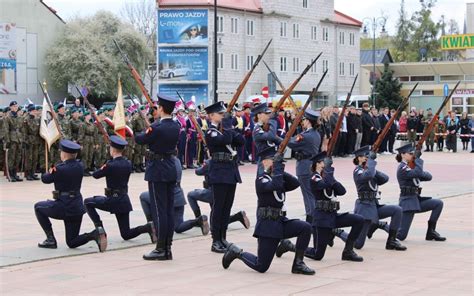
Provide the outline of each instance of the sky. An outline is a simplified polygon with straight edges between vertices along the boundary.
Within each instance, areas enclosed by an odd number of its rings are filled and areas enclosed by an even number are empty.
[[[387,17],[387,21],[386,28],[389,34],[394,34],[401,0],[334,0],[335,4],[335,9],[344,13],[361,21],[365,18],[372,18],[382,16]],[[59,15],[66,20],[77,15],[82,16],[92,15],[99,10],[107,10],[119,15],[122,7],[126,2],[133,2],[133,0],[45,0],[43,1],[56,10]],[[464,24],[466,9],[466,3],[474,1],[474,0],[438,0],[433,11],[433,20],[438,21],[444,13],[445,20],[454,19],[458,22],[461,32]],[[409,16],[420,7],[419,0],[405,0],[407,12]]]

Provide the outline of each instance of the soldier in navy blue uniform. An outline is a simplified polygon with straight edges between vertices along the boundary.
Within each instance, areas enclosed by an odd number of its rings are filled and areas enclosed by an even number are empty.
[[[103,210],[115,215],[119,226],[121,236],[125,241],[136,237],[144,233],[148,233],[153,243],[157,241],[156,232],[152,222],[130,229],[130,223],[129,212],[133,210],[128,194],[128,184],[130,175],[132,171],[132,165],[130,161],[123,156],[123,152],[128,144],[127,141],[118,136],[114,135],[110,137],[110,153],[111,159],[99,169],[94,172],[92,176],[96,179],[106,177],[107,188],[105,188],[105,196],[96,196],[83,200],[88,214],[97,229],[103,229],[103,224],[96,209]]]
[[[332,166],[332,159],[327,157],[326,152],[322,152],[312,158],[314,174],[311,179],[311,189],[316,200],[315,207],[313,214],[313,235],[314,247],[306,249],[305,256],[316,260],[320,260],[324,257],[327,246],[333,239],[333,229],[341,227],[352,227],[347,239],[342,255],[342,260],[361,262],[363,258],[359,256],[353,251],[354,243],[361,233],[364,222],[364,218],[358,214],[338,213],[340,205],[335,197],[345,195],[346,191],[344,186],[334,178],[334,169]],[[294,247],[290,241],[284,239],[281,243],[277,251],[278,258],[287,251],[293,251]]]
[[[269,106],[265,103],[258,105],[252,109],[252,114],[254,114],[256,123],[254,127],[253,134],[253,139],[257,155],[262,151],[269,147],[273,147],[275,152],[282,140],[277,134],[278,122],[276,118],[277,114],[272,114],[272,110],[268,107]],[[258,165],[257,174],[262,173],[263,169],[260,161],[258,161]],[[268,130],[264,130],[266,125],[268,125]]]
[[[180,128],[179,124],[174,121],[171,115],[175,106],[177,99],[158,94],[158,108],[156,114],[160,117],[160,121],[155,121],[144,133],[138,134],[135,138],[136,143],[142,145],[148,145],[149,150],[145,175],[145,180],[148,181],[149,193],[150,191],[152,209],[157,209],[152,212],[153,221],[157,222],[157,217],[159,217],[159,227],[155,224],[158,234],[158,239],[156,247],[152,252],[143,256],[144,260],[172,260],[172,255],[171,248],[174,231],[174,192],[177,180],[177,172],[175,158]]]
[[[257,219],[254,235],[258,240],[258,249],[257,256],[244,251],[237,246],[233,244],[228,248],[222,259],[222,265],[226,270],[234,260],[238,258],[251,268],[262,273],[267,271],[270,266],[278,247],[280,240],[295,237],[297,237],[296,247],[294,245],[295,255],[292,268],[292,273],[308,275],[316,274],[314,270],[306,266],[303,260],[305,251],[309,243],[311,236],[311,227],[309,223],[296,219],[288,219],[283,213],[283,208],[287,192],[294,190],[299,187],[299,181],[293,176],[284,171],[283,157],[280,155],[275,155],[275,150],[270,147],[258,153],[262,160],[264,171],[258,175],[255,183],[258,200]]]
[[[425,240],[445,241],[447,239],[441,236],[436,230],[436,225],[443,208],[443,201],[429,197],[420,197],[421,189],[420,183],[424,181],[431,181],[432,175],[428,172],[423,170],[424,161],[420,158],[422,154],[420,150],[416,150],[412,144],[408,144],[397,149],[398,153],[395,159],[400,163],[397,170],[397,178],[401,192],[400,194],[399,203],[403,210],[403,216],[400,229],[397,237],[401,240],[406,239],[415,214],[432,211],[428,223],[428,227]],[[409,165],[414,162],[414,166],[412,169]]]
[[[177,185],[174,191],[174,229],[176,233],[182,233],[195,227],[200,227],[203,235],[207,235],[209,232],[209,226],[207,216],[203,215],[200,215],[194,219],[184,221],[184,208],[186,204],[183,191],[180,185],[182,176],[182,170],[179,159],[175,158],[177,173]],[[147,221],[152,221],[150,196],[149,192],[143,192],[140,196],[141,205]],[[156,223],[160,224],[159,223],[159,217]]]
[[[296,174],[300,183],[302,193],[305,207],[306,216],[306,220],[308,223],[312,223],[312,214],[315,207],[315,199],[311,190],[310,182],[311,176],[311,167],[312,163],[311,159],[318,154],[321,141],[320,133],[316,130],[318,125],[318,118],[320,115],[319,111],[306,110],[302,121],[303,132],[292,138],[287,146],[295,152],[295,156],[297,160],[296,169]]]
[[[213,189],[213,201],[211,215],[211,231],[213,240],[211,251],[219,253],[223,253],[229,245],[226,239],[226,234],[231,210],[235,196],[236,184],[241,183],[241,179],[236,158],[236,153],[233,147],[239,147],[243,145],[244,141],[243,137],[234,130],[232,124],[232,117],[226,111],[223,102],[219,102],[205,108],[211,122],[206,135],[206,140],[211,157],[209,172],[209,184]],[[220,131],[219,126],[222,126],[222,132]]]
[[[379,186],[387,183],[389,179],[388,175],[376,170],[376,160],[377,154],[370,150],[370,146],[365,146],[354,152],[355,156],[354,163],[356,167],[353,173],[353,178],[357,189],[358,197],[355,203],[354,213],[365,217],[365,223],[362,231],[355,243],[355,247],[358,249],[362,248],[365,242],[366,236],[371,237],[374,231],[379,228],[386,230],[389,234],[386,244],[386,250],[394,250],[405,251],[406,247],[402,245],[396,239],[398,230],[402,219],[402,208],[396,205],[381,205],[378,200],[380,195]],[[386,222],[381,223],[380,219],[391,217],[390,227]]]
[[[60,140],[60,147],[61,151],[60,156],[62,162],[51,168],[49,172],[42,175],[42,182],[46,184],[54,183],[53,200],[42,201],[35,204],[34,208],[37,219],[46,234],[46,240],[37,246],[41,248],[57,248],[57,244],[49,218],[63,220],[65,225],[66,235],[66,242],[69,248],[75,248],[85,244],[90,241],[95,241],[101,252],[105,251],[107,244],[105,233],[103,230],[95,230],[89,233],[79,235],[83,216],[85,212],[81,193],[80,192],[84,169],[82,162],[76,159],[77,154],[80,150],[80,145],[69,140]]]
[[[209,160],[206,160],[203,165],[195,170],[196,175],[200,176],[204,176],[203,187],[202,189],[195,189],[187,193],[187,199],[192,210],[196,218],[201,217],[201,211],[199,206],[197,202],[200,201],[208,204],[212,207],[213,195],[211,186],[209,186]],[[250,222],[247,216],[245,211],[240,211],[230,216],[229,220],[229,224],[239,221],[246,229],[250,228]]]

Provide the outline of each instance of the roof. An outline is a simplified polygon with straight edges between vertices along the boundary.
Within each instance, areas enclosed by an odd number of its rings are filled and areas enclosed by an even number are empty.
[[[470,61],[438,61],[434,62],[425,62],[393,63],[389,65],[389,68],[394,71],[395,76],[399,77],[402,76],[416,76],[439,75],[466,75],[470,76],[474,75],[474,62]],[[382,73],[384,70],[384,64],[376,64],[376,71]],[[372,71],[372,65],[362,65],[363,68]]]
[[[45,3],[44,2],[43,0],[39,0],[40,3],[44,5],[47,9],[55,15],[61,22],[66,23],[62,18],[58,15],[56,10],[49,6]]]
[[[375,63],[378,64],[392,63],[394,62],[389,50],[390,49],[376,49],[375,52]],[[361,50],[360,53],[360,64],[362,65],[373,64],[373,51],[372,49],[369,49],[365,50]]]
[[[362,22],[347,15],[343,13],[336,10],[334,10],[335,14],[335,23],[352,26],[361,27],[363,23]]]
[[[227,8],[245,11],[262,12],[262,6],[260,0],[217,0],[218,7],[223,8]],[[178,6],[213,6],[214,1],[210,0],[157,0],[158,6],[165,6],[169,7]]]

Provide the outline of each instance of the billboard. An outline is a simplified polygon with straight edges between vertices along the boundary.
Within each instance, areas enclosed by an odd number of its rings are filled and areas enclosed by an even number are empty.
[[[473,49],[474,47],[474,34],[459,34],[455,35],[447,35],[441,36],[441,50],[458,50]]]
[[[16,28],[15,24],[9,23],[0,23],[0,94],[12,94],[17,92],[16,73]]]
[[[158,9],[158,43],[163,44],[177,44],[208,45],[208,10],[162,10]]]
[[[161,47],[158,49],[159,69],[159,78],[166,81],[208,81],[208,47]]]
[[[208,84],[159,84],[159,93],[173,97],[178,98],[177,92],[179,92],[183,99],[187,102],[193,99],[194,95],[194,100],[196,105],[203,104],[206,106],[208,105]]]

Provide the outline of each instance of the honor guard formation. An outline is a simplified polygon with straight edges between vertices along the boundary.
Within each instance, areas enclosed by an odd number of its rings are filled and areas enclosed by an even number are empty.
[[[326,71],[309,96],[305,104],[290,111],[281,108],[306,70],[286,91],[276,104],[257,101],[238,104],[239,95],[264,54],[267,46],[241,84],[233,98],[227,103],[220,101],[208,106],[196,106],[193,100],[186,102],[181,98],[158,93],[156,102],[146,93],[147,105],[137,106],[121,114],[114,114],[118,109],[104,107],[96,111],[83,96],[84,106],[79,100],[71,107],[58,102],[45,113],[42,106],[28,105],[22,109],[14,100],[0,113],[3,153],[1,158],[6,177],[12,182],[22,182],[21,171],[29,182],[40,179],[44,184],[54,184],[53,198],[34,204],[34,212],[46,238],[37,247],[55,249],[58,243],[49,219],[64,220],[67,247],[77,248],[93,240],[101,253],[107,250],[107,229],[102,222],[101,213],[107,212],[115,215],[121,236],[125,241],[145,234],[157,246],[142,256],[144,260],[172,260],[173,235],[198,227],[204,236],[210,233],[209,250],[222,255],[222,266],[227,270],[236,259],[261,274],[268,270],[274,258],[292,252],[294,256],[291,273],[314,276],[313,261],[323,260],[328,246],[333,246],[336,237],[346,242],[340,259],[355,262],[364,262],[357,253],[379,228],[387,233],[386,250],[407,251],[401,242],[407,238],[411,224],[416,214],[430,211],[425,240],[446,241],[437,231],[437,222],[443,210],[443,201],[422,195],[422,182],[429,182],[433,177],[424,167],[422,148],[426,143],[426,152],[432,152],[435,142],[441,150],[440,138],[433,135],[444,127],[449,131],[472,128],[472,123],[449,115],[446,120],[439,119],[440,112],[456,88],[447,97],[436,113],[429,109],[427,117],[413,109],[407,121],[403,110],[409,95],[396,110],[383,109],[381,115],[367,105],[360,111],[349,105],[352,88],[341,108],[326,107],[320,110],[311,110],[310,105],[326,75]],[[227,231],[230,223],[239,222],[246,230],[252,226],[244,210],[232,211],[237,187],[242,181],[238,168],[245,163],[255,163],[256,220],[253,235],[259,243],[255,254],[234,245]],[[388,175],[377,169],[377,155],[395,153],[397,162],[393,164],[400,190],[399,205],[384,205],[381,187],[389,181]],[[139,198],[145,216],[142,225],[131,226],[129,214],[133,209],[128,191],[130,174],[143,173],[147,184]],[[182,187],[182,172],[186,169],[194,169],[197,176],[203,176],[203,186],[187,193],[187,200],[195,218],[184,222],[186,199]],[[354,155],[353,185],[339,183],[332,156]],[[82,198],[81,189],[83,177],[91,177],[104,184],[104,192]],[[353,213],[340,212],[340,202],[346,194],[348,186],[356,186],[357,198]],[[49,148],[40,134],[41,126],[51,124],[57,128],[58,135]],[[304,203],[304,221],[292,218],[303,213],[288,213],[286,203]],[[407,142],[394,151],[395,135],[403,128],[408,128]],[[96,228],[80,235],[82,219],[86,212]],[[296,177],[285,171],[285,158],[296,158]],[[117,132],[114,117],[123,115],[125,126],[122,133]],[[286,199],[286,193],[299,189],[302,199]],[[210,204],[210,216],[204,215],[199,203]],[[450,137],[448,150],[456,150]]]

